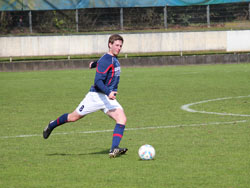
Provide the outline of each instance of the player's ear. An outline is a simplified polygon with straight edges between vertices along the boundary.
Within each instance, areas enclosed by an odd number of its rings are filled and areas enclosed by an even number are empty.
[[[108,42],[108,47],[110,50],[112,43],[111,42],[109,44]]]

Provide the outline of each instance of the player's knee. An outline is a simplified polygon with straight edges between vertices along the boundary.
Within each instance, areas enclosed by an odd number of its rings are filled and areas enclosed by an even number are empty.
[[[124,125],[126,125],[127,119],[125,115],[122,116],[121,116],[117,119],[117,123]]]
[[[111,110],[107,113],[111,118],[115,120],[117,124],[121,124],[125,125],[127,120],[126,116],[123,110],[121,109],[114,109],[116,110]]]
[[[127,120],[126,115],[123,120],[124,122],[124,126],[126,124]]]

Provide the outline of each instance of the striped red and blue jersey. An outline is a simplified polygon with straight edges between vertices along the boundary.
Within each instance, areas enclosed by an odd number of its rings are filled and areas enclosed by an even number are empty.
[[[93,92],[101,92],[107,95],[108,97],[112,90],[113,91],[117,91],[120,78],[120,73],[121,71],[120,64],[116,56],[113,56],[107,53],[108,54],[104,54],[97,62],[96,69],[96,73],[94,83],[95,84],[91,86],[90,91]]]

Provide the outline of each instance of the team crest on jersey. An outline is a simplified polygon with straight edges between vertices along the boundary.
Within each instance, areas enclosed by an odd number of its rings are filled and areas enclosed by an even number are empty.
[[[120,76],[121,70],[121,68],[119,67],[115,67],[115,76]]]

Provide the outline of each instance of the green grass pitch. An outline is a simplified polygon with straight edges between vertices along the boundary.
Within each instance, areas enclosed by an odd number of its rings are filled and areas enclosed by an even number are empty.
[[[227,64],[222,65],[176,66],[132,68],[122,68],[121,79],[119,87],[118,100],[124,108],[128,119],[123,139],[120,146],[129,148],[128,154],[112,159],[108,158],[108,151],[111,145],[112,133],[115,123],[101,112],[96,112],[77,122],[66,124],[54,130],[48,141],[42,138],[42,131],[49,121],[55,119],[61,114],[73,111],[88,91],[94,79],[95,70],[80,70],[46,71],[6,73],[0,72],[0,188],[63,187],[124,187],[135,188],[139,187],[204,188],[249,188],[250,181],[250,64]],[[148,161],[140,161],[138,155],[138,148],[144,144],[152,144],[156,150],[156,156],[154,160]],[[194,104],[188,107],[197,112],[190,112],[180,109],[184,104]]]

